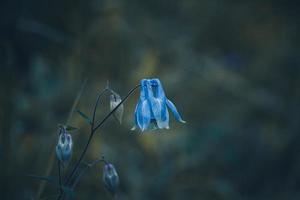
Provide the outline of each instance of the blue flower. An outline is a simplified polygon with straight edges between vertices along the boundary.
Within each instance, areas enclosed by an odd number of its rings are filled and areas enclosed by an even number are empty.
[[[62,128],[62,133],[60,133],[58,141],[58,143],[56,146],[56,154],[58,159],[62,164],[66,164],[70,159],[72,155],[72,146],[73,148],[72,138],[70,134],[68,134],[65,128]]]
[[[172,111],[177,121],[184,123],[186,122],[182,119],[175,106],[166,96],[161,83],[159,79],[141,79],[141,88],[140,97],[137,105],[135,111],[135,126],[131,129],[134,130],[137,126],[143,131],[147,130],[150,126],[154,129],[169,129],[169,116],[168,107]]]

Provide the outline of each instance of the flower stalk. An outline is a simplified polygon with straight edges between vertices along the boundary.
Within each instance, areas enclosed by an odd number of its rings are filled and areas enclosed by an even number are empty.
[[[105,92],[109,91],[108,87],[105,88],[98,96],[94,107],[92,120],[91,124],[90,133],[88,140],[79,158],[71,172],[67,177],[64,185],[67,186],[69,186],[74,175],[78,169],[83,160],[84,156],[85,156],[91,141],[95,133],[109,118],[131,95],[136,89],[140,87],[140,85],[136,85],[135,87],[130,90],[127,94],[115,107],[115,108],[110,111],[103,119],[99,124],[95,126],[95,120],[96,112],[100,99],[103,95]],[[63,191],[60,196],[59,194],[58,200],[65,197],[64,196]]]
[[[58,142],[56,146],[56,150],[58,173],[58,181],[59,191],[57,200],[72,198],[74,194],[73,192],[80,179],[87,170],[99,162],[104,162],[103,173],[102,179],[106,188],[113,196],[113,198],[117,198],[119,182],[119,177],[116,169],[114,165],[106,161],[104,157],[86,165],[84,158],[96,132],[112,115],[121,123],[124,110],[124,102],[140,87],[140,97],[135,109],[135,125],[133,129],[139,128],[143,132],[152,128],[155,129],[169,129],[169,109],[173,114],[176,120],[182,123],[185,123],[173,102],[172,102],[167,98],[162,85],[159,79],[155,78],[153,79],[142,79],[139,85],[137,85],[131,89],[123,99],[107,85],[98,95],[92,112],[92,118],[77,109],[77,111],[88,123],[90,126],[90,131],[88,139],[78,159],[68,175],[63,177],[62,169],[71,159],[73,146],[72,137],[68,132],[78,129],[67,124],[59,126]],[[96,114],[99,103],[101,99],[108,91],[110,94],[110,110],[102,120],[98,123],[96,121]],[[33,176],[32,177],[52,182],[51,177]],[[73,104],[72,111],[76,108]],[[81,167],[83,163],[86,167]]]

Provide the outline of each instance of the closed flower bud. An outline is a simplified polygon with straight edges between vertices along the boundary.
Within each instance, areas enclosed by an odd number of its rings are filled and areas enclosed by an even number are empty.
[[[62,164],[66,164],[70,159],[72,155],[72,145],[73,147],[72,139],[71,135],[67,133],[67,132],[63,127],[63,131],[59,136],[58,143],[56,146],[56,154],[58,159]]]
[[[116,195],[117,190],[119,185],[119,177],[115,168],[112,164],[108,163],[107,162],[104,166],[103,171],[103,181],[105,185],[105,186],[112,195]]]
[[[112,91],[111,90],[112,94],[110,96],[110,110],[112,110],[122,101],[120,95],[119,95],[116,93]],[[114,117],[118,120],[120,124],[122,123],[122,119],[124,111],[124,106],[122,105],[124,104],[120,105],[116,111],[115,111],[113,115],[114,115]]]

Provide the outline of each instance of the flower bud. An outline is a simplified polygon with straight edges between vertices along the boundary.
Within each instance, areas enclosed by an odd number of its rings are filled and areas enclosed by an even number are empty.
[[[64,132],[59,135],[58,143],[56,146],[56,154],[59,161],[63,164],[67,163],[70,159],[72,155],[72,145],[73,147],[72,139],[71,135],[67,133],[67,132],[64,128],[63,131]]]
[[[103,181],[105,185],[105,186],[108,190],[108,191],[112,193],[112,195],[115,195],[117,191],[119,184],[119,177],[115,168],[112,164],[108,163],[107,162],[104,166],[103,171]]]
[[[120,95],[119,95],[116,93],[112,91],[111,90],[112,94],[110,96],[110,109],[111,111],[122,101]],[[118,107],[118,108],[114,113],[114,117],[118,120],[120,124],[122,123],[122,119],[124,111],[124,108],[123,104]]]

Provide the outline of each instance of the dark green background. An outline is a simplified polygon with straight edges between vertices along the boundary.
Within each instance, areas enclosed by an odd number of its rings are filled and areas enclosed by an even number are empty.
[[[125,104],[124,122],[121,126],[111,118],[94,138],[85,161],[91,161],[103,155],[116,166],[120,176],[120,199],[149,200],[183,199],[204,200],[279,200],[286,199],[291,200],[300,198],[300,86],[299,45],[300,4],[295,1],[254,0],[250,1],[200,0],[169,1],[155,0],[142,1],[100,0],[1,0],[0,5],[0,188],[0,199],[35,199],[41,182],[25,175],[30,174],[45,175],[47,168],[51,169],[51,176],[57,176],[56,163],[51,160],[57,139],[57,123],[65,123],[74,100],[84,80],[88,81],[77,107],[84,112],[90,114],[98,92],[105,87],[107,79],[113,89],[123,96],[143,78],[159,77],[162,82],[167,95],[176,105],[187,124],[177,123],[171,115],[170,130],[161,130],[145,134],[129,131],[133,124],[133,111],[139,95],[133,95]],[[102,166],[98,164],[86,174],[76,189],[76,199],[111,199],[101,182]],[[77,113],[70,118],[70,124],[81,129],[73,134],[74,144],[74,155],[70,165],[74,163],[88,137],[89,127]],[[99,120],[108,112],[109,98],[105,98],[98,111]],[[47,184],[40,197],[46,197],[57,193],[55,186]]]

